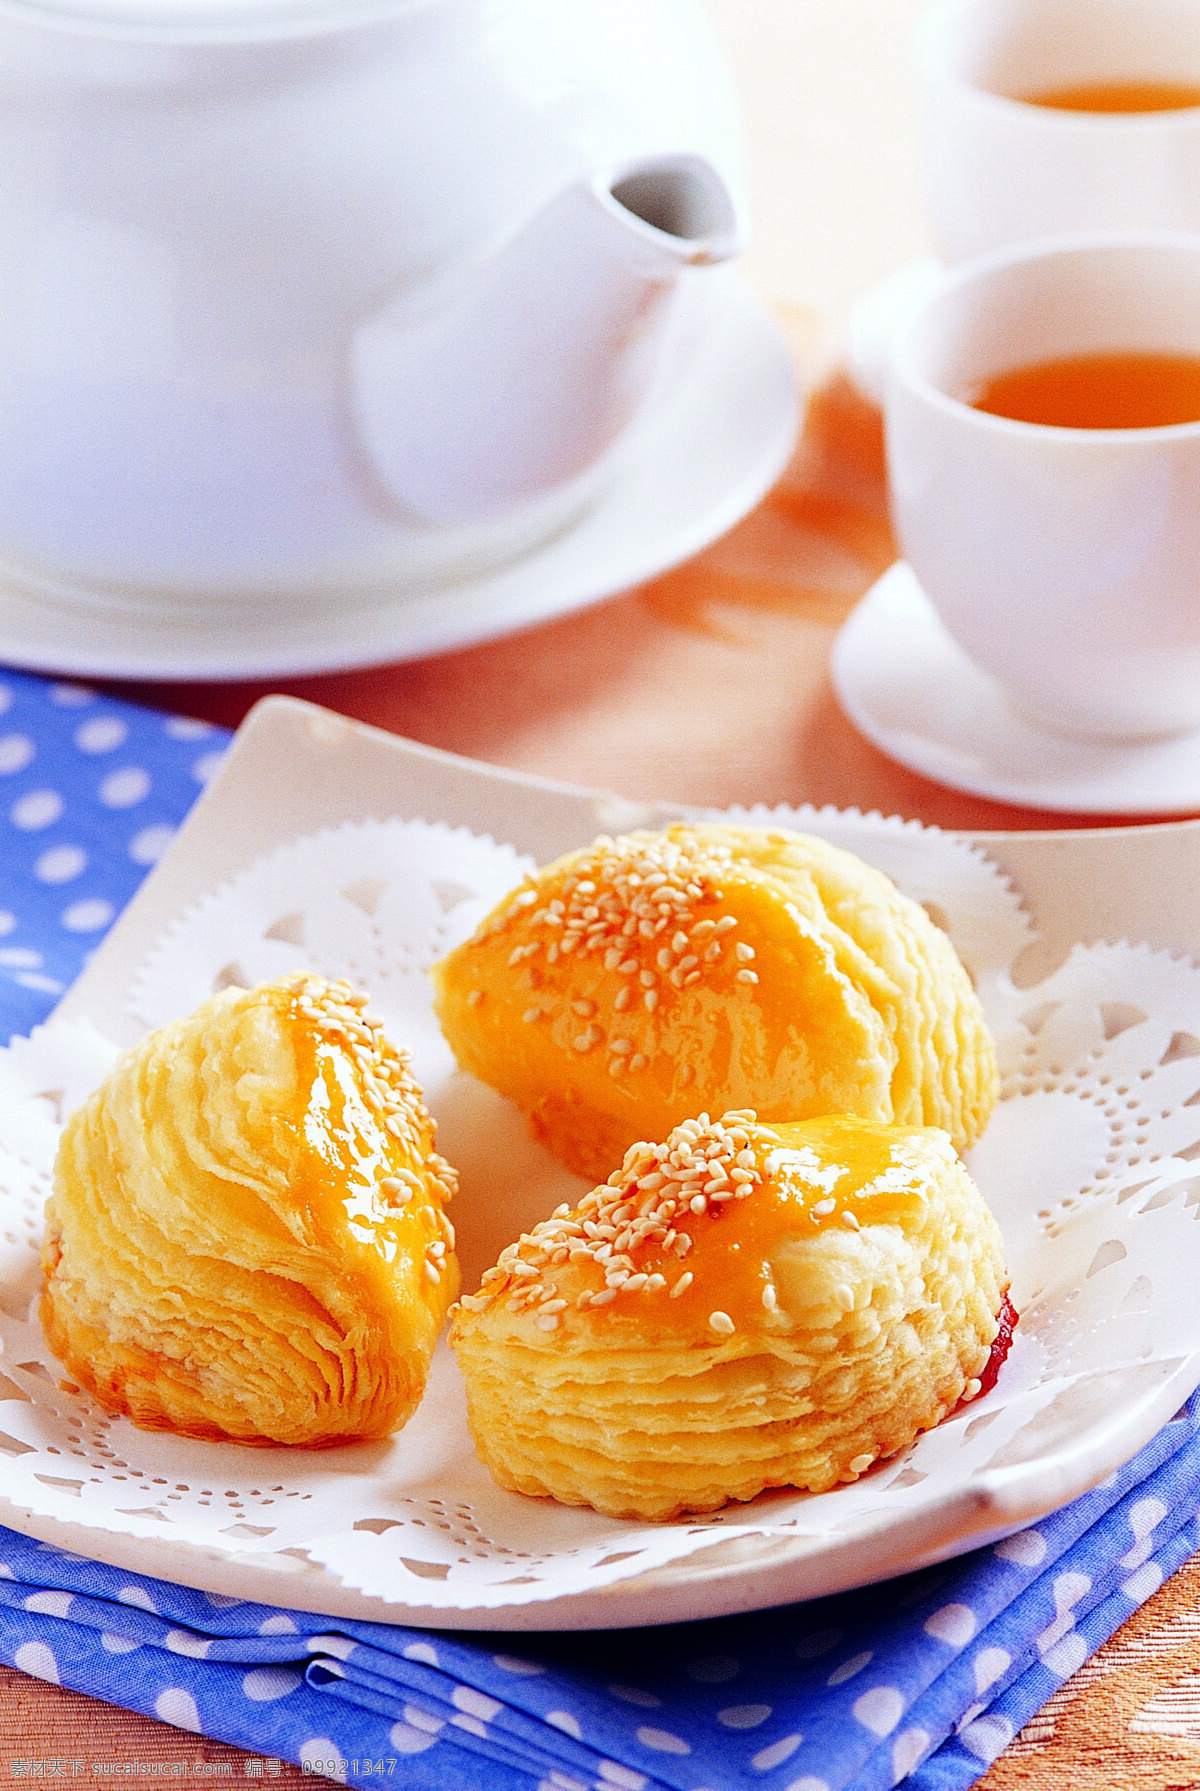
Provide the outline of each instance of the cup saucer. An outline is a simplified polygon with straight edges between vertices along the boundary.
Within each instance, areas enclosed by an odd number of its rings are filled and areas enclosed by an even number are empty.
[[[1163,739],[1102,743],[1063,737],[1041,729],[1018,713],[1000,686],[967,657],[942,626],[910,567],[900,561],[875,584],[844,623],[833,647],[832,674],[837,697],[852,723],[890,758],[948,787],[1004,802],[1056,812],[1164,816],[1200,811],[1200,732]]]

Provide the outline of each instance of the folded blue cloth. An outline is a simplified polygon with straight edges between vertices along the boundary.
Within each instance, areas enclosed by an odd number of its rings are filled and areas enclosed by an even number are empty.
[[[417,1791],[878,1791],[902,1782],[913,1791],[964,1791],[1067,1676],[1195,1549],[1200,1538],[1200,1394],[1133,1461],[1083,1498],[996,1546],[903,1579],[803,1605],[662,1629],[577,1634],[475,1635],[320,1617],[207,1594],[109,1567],[0,1529],[0,1659],[21,1669],[268,1757],[369,1787],[382,1778]],[[36,1761],[12,1760],[10,1774],[33,1773]]]
[[[251,1751],[269,1774],[282,1758],[365,1787],[384,1777],[413,1791],[874,1791],[902,1782],[914,1791],[964,1791],[1056,1689],[1200,1543],[1200,1394],[1128,1465],[1082,1499],[1006,1541],[925,1573],[806,1605],[661,1629],[578,1635],[431,1632],[264,1607],[123,1572],[0,1529],[0,1659],[23,1670]],[[134,707],[76,686],[0,672],[0,1038],[26,1031],[43,1019],[163,849],[218,763],[229,737],[218,729]],[[46,1776],[48,1761],[11,1758],[9,1776]]]

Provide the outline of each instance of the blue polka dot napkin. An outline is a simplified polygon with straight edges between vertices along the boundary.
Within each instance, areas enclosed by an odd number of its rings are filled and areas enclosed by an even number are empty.
[[[964,1791],[1060,1685],[1200,1543],[1200,1394],[1131,1463],[1076,1503],[1004,1541],[944,1566],[854,1593],[750,1615],[643,1631],[520,1635],[433,1632],[265,1607],[124,1572],[0,1529],[0,1660],[31,1673],[248,1750],[271,1762],[285,1761],[368,1788],[384,1778],[411,1791],[881,1791],[901,1783],[915,1791]],[[13,1760],[10,1775],[32,1770],[33,1762]]]
[[[202,723],[158,713],[104,697],[76,684],[51,682],[17,672],[0,671],[0,1041],[32,1029],[58,1000],[162,852],[221,759],[229,734]]]
[[[1200,1545],[1200,1394],[1132,1462],[1080,1500],[1003,1542],[933,1570],[808,1605],[641,1632],[515,1635],[430,1632],[265,1607],[124,1572],[0,1529],[0,1660],[36,1675],[262,1755],[264,1777],[284,1759],[359,1786],[388,1780],[411,1791],[877,1791],[901,1783],[915,1791],[965,1791],[1066,1678]],[[79,687],[0,671],[0,1037],[27,1031],[47,1014],[163,849],[219,761],[228,737],[216,729],[123,704]],[[49,1762],[12,1757],[9,1776],[47,1776]]]

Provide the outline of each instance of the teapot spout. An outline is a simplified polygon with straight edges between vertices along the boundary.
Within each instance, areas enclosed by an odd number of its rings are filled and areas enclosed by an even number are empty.
[[[595,181],[592,186],[601,204],[610,207],[615,220],[640,237],[649,232],[648,240],[667,258],[685,267],[719,263],[739,254],[744,244],[745,227],[730,189],[711,163],[695,154],[652,158]]]
[[[650,397],[671,342],[680,288],[738,252],[744,234],[736,201],[714,167],[697,155],[657,156],[579,181],[559,192],[514,238],[445,292],[387,306],[358,330],[353,357],[353,406],[360,441],[376,481],[392,501],[439,524],[487,523],[570,489],[598,467]]]

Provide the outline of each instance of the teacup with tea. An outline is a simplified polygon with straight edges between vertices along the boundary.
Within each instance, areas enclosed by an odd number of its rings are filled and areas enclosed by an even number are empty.
[[[915,44],[919,84],[921,178],[931,236],[940,258],[951,264],[1017,241],[1075,233],[1127,229],[1200,230],[1200,23],[1195,0],[938,0],[919,22]]]
[[[954,270],[900,328],[891,345],[884,410],[893,519],[903,554],[941,623],[971,660],[998,681],[1017,711],[1055,732],[1111,741],[1165,736],[1200,728],[1200,241],[1172,233],[1130,234],[1006,249]]]

